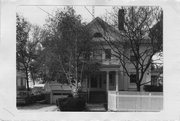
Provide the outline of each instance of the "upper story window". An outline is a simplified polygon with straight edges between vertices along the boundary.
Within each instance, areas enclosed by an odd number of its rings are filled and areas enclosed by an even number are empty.
[[[159,78],[157,76],[153,75],[151,77],[151,85],[153,85],[157,86],[158,84],[157,78]]]
[[[98,50],[94,50],[92,51],[90,56],[91,58],[102,59],[102,50],[100,49],[96,49]]]
[[[102,34],[99,32],[95,32],[97,33],[94,33],[93,37],[98,37],[96,38],[101,37],[102,37]]]
[[[105,59],[111,59],[112,54],[111,53],[111,49],[105,49]]]
[[[130,83],[136,83],[136,74],[131,74],[130,77]]]

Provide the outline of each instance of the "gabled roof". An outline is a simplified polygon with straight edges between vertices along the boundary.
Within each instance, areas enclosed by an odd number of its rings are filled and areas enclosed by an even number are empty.
[[[122,36],[122,31],[117,30],[113,27],[101,19],[102,18],[97,17],[94,19],[86,26],[89,31],[90,29],[90,33],[92,36],[96,33],[100,33],[104,36],[103,37],[112,39],[113,40],[118,40],[123,41]]]

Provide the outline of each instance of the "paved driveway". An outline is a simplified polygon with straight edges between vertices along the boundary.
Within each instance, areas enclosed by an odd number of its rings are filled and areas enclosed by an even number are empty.
[[[19,106],[16,108],[20,111],[30,111],[45,112],[54,112],[59,111],[58,107],[56,105],[44,104],[31,104],[33,105],[23,106]]]

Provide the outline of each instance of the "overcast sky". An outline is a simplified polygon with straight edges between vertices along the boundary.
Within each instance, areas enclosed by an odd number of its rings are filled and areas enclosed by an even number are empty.
[[[18,13],[24,16],[30,23],[35,24],[42,26],[43,26],[44,23],[45,25],[45,20],[48,16],[48,13],[50,13],[50,14],[54,15],[55,11],[60,8],[61,9],[62,9],[66,6],[18,6],[17,9],[17,13]],[[89,10],[92,14],[92,9],[93,7],[91,6],[86,6],[86,9],[85,6],[73,6],[74,10],[75,8],[76,13],[81,15],[82,17],[82,21],[85,22],[90,22],[92,19],[92,15],[87,11]],[[100,17],[104,15],[105,15],[106,11],[110,11],[112,10],[112,6],[95,6],[94,8],[95,12],[94,13],[95,17],[99,16]],[[45,12],[49,12],[47,13]]]

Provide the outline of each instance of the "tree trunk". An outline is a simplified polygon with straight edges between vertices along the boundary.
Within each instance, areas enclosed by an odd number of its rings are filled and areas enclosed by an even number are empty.
[[[141,84],[140,86],[139,74],[139,70],[137,69],[136,69],[136,79],[137,91],[141,91],[140,88]]]
[[[34,86],[35,84],[35,82],[34,75],[35,74],[31,73],[33,84]]]
[[[140,93],[141,89],[140,86],[141,88],[139,81],[136,85],[137,87],[137,91],[139,91]]]
[[[27,87],[27,91],[31,90],[29,88],[29,82],[28,73],[27,69],[25,70],[26,76]]]

